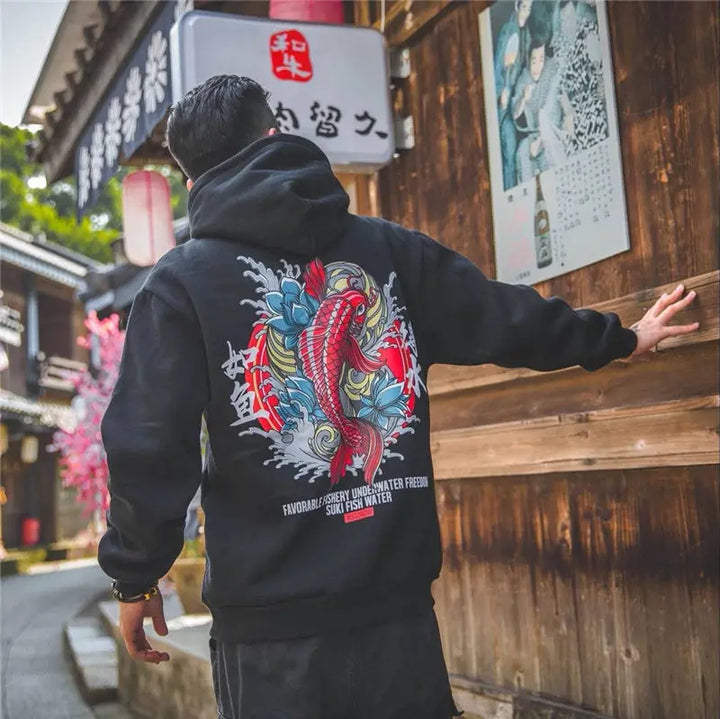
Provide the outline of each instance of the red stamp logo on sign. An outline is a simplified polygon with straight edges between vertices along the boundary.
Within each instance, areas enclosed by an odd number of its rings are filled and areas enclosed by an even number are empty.
[[[269,45],[273,72],[276,77],[282,80],[290,80],[300,82],[307,82],[312,78],[313,74],[309,45],[303,34],[297,30],[288,30],[282,32],[278,32],[271,35]]]

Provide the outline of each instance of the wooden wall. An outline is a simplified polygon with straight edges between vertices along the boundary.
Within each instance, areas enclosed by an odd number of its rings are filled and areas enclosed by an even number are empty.
[[[444,572],[434,589],[448,666],[452,673],[498,686],[534,692],[616,717],[712,719],[718,715],[718,487],[716,466],[568,473],[439,482],[438,499],[445,546]]]
[[[697,304],[678,321],[701,321],[700,333],[661,345],[660,351],[643,362],[618,362],[596,374],[574,369],[548,374],[493,368],[434,368],[431,374],[433,441],[439,511],[445,549],[445,570],[434,591],[450,671],[462,686],[489,686],[535,695],[627,719],[712,719],[720,714],[718,651],[720,645],[718,579],[718,323],[719,151],[720,11],[717,2],[613,2],[608,6],[631,246],[631,251],[536,286],[543,295],[560,295],[574,305],[616,311],[627,324],[635,320],[664,291],[680,280],[699,289]],[[386,5],[386,36],[391,45],[411,48],[412,75],[394,91],[396,111],[414,116],[417,147],[401,155],[367,187],[367,208],[395,221],[418,228],[471,258],[489,275],[494,276],[494,253],[477,15],[488,3],[406,2]],[[356,22],[378,26],[378,3],[357,3]]]
[[[626,195],[632,251],[538,285],[542,294],[559,294],[575,305],[587,305],[672,281],[717,270],[720,227],[718,199],[720,156],[718,125],[719,87],[718,6],[714,2],[610,2],[609,16]],[[381,214],[420,229],[471,258],[491,277],[495,271],[478,24],[478,14],[487,2],[453,3],[410,40],[412,76],[399,84],[395,105],[414,117],[417,145],[379,175]]]

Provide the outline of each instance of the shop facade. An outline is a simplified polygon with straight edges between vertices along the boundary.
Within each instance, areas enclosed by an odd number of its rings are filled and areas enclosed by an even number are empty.
[[[719,108],[718,7],[704,2],[616,2],[598,6],[606,14],[629,248],[534,285],[544,296],[559,295],[575,306],[617,312],[626,325],[638,319],[657,297],[681,281],[699,297],[679,321],[700,321],[699,332],[664,342],[646,362],[617,362],[596,374],[577,369],[546,373],[496,368],[433,368],[430,380],[437,499],[446,563],[434,590],[445,650],[459,702],[471,712],[516,711],[522,716],[583,715],[648,719],[658,717],[715,717],[720,707],[717,647],[720,642],[718,557],[718,366]],[[344,3],[344,20],[383,32],[395,65],[391,94],[398,153],[378,173],[343,175],[355,210],[415,227],[469,257],[490,277],[496,276],[496,244],[506,239],[494,231],[488,114],[483,76],[480,18],[490,2],[372,2]],[[36,105],[61,93],[44,116],[46,132],[39,151],[52,180],[74,171],[76,152],[102,99],[163,3],[103,3],[105,16],[86,19],[91,30],[76,39],[85,63],[70,80],[46,70],[36,89]],[[125,163],[169,162],[160,120]],[[268,3],[195,2],[195,9],[267,17]],[[88,14],[96,3],[70,3]]]

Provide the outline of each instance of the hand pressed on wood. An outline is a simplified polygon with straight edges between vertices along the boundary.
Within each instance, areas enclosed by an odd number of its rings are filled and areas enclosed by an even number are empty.
[[[664,293],[639,321],[631,326],[638,336],[638,344],[632,356],[636,356],[652,350],[656,347],[659,342],[667,338],[684,334],[697,330],[699,326],[698,322],[686,325],[672,325],[668,324],[677,313],[685,309],[692,303],[696,296],[695,290],[690,291],[683,298],[684,286],[680,285],[670,294]]]
[[[169,660],[169,653],[153,650],[147,639],[143,627],[143,618],[148,617],[152,618],[154,628],[158,635],[168,635],[168,629],[164,617],[162,596],[157,594],[146,601],[129,603],[121,602],[119,620],[121,634],[128,652],[133,659],[156,664]]]

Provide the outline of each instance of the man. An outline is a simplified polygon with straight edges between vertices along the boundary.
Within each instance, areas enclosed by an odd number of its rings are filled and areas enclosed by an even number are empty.
[[[221,75],[192,90],[172,108],[167,131],[168,147],[189,179],[192,240],[166,254],[155,266],[132,308],[119,380],[102,428],[111,474],[111,504],[99,554],[101,566],[114,580],[123,638],[134,659],[158,663],[170,657],[151,648],[141,622],[151,616],[158,634],[168,633],[155,583],[167,572],[182,547],[185,511],[199,483],[202,487],[207,557],[203,596],[212,613],[211,656],[220,717],[276,719],[391,719],[399,717],[446,719],[455,713],[429,589],[440,570],[441,549],[432,480],[426,375],[432,363],[494,364],[549,370],[579,364],[592,371],[619,357],[647,352],[663,338],[691,331],[698,326],[668,327],[667,322],[694,299],[680,288],[661,299],[633,330],[622,328],[615,315],[573,310],[559,299],[544,300],[532,288],[492,282],[467,260],[419,233],[385,221],[348,215],[348,200],[322,152],[308,140],[278,133],[263,89],[247,78]],[[199,430],[203,414],[210,436],[201,470]]]

